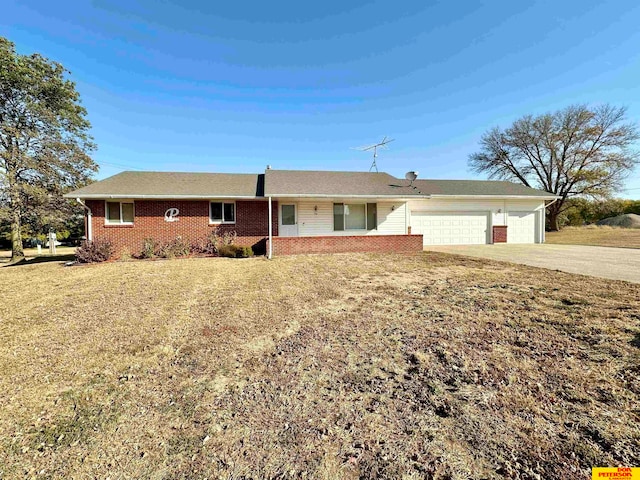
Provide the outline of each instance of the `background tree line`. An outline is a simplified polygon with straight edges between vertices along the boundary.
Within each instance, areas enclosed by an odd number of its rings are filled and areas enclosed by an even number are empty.
[[[592,200],[584,198],[574,198],[566,201],[566,208],[560,215],[558,220],[561,227],[566,226],[579,226],[593,224],[603,219],[624,214],[635,214],[640,215],[640,200],[617,199]]]

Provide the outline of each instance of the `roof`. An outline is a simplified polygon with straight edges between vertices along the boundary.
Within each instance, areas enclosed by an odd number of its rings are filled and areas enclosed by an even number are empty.
[[[557,197],[555,195],[545,191],[531,188],[524,185],[506,181],[466,180],[415,180],[413,183],[418,189],[428,195],[433,196],[443,195],[450,196],[501,196],[524,197],[546,197],[550,199]]]
[[[260,174],[195,173],[171,172],[150,172],[126,171],[66,194],[66,198],[188,198],[235,197],[262,197],[264,193],[264,175]]]
[[[402,198],[441,196],[484,196],[546,198],[557,198],[552,194],[507,181],[461,180],[415,180],[411,186],[406,179],[398,179],[386,173],[368,172],[277,170],[269,169],[263,174],[152,172],[126,171],[66,194],[65,198],[105,199],[109,198],[154,199],[182,198],[186,199],[279,197],[377,197]]]
[[[382,196],[397,197],[419,196],[420,192],[409,186],[407,180],[400,180],[386,173],[371,172],[317,171],[283,170],[269,170],[265,174],[265,196],[365,196],[378,197]]]
[[[410,187],[408,180],[396,178],[386,173],[368,172],[308,171],[287,170],[267,170],[265,174],[265,196],[370,196],[421,197],[442,195],[451,196],[499,196],[556,198],[553,194],[508,181],[462,180],[415,180]]]

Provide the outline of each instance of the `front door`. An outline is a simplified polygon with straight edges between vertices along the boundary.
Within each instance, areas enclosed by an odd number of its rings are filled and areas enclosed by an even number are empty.
[[[297,209],[295,204],[280,204],[279,227],[279,236],[288,237],[298,236],[297,213]]]

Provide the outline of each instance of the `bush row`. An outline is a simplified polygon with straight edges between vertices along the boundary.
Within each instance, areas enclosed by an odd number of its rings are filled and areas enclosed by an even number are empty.
[[[221,233],[214,231],[207,238],[191,243],[179,236],[169,242],[163,243],[151,238],[145,239],[139,253],[133,257],[142,259],[161,258],[174,258],[198,255],[221,256],[235,258],[246,258],[254,255],[253,248],[234,244],[238,235],[234,232],[227,232]],[[84,241],[76,251],[76,260],[80,263],[89,263],[102,262],[111,258],[114,253],[114,248],[110,242],[101,240]],[[130,257],[128,253],[122,256]]]

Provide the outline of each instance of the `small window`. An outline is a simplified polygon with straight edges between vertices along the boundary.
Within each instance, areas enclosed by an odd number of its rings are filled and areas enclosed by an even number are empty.
[[[222,222],[223,218],[222,205],[222,203],[212,202],[211,205],[210,216],[210,220],[213,222]]]
[[[111,223],[120,223],[121,218],[120,213],[120,202],[107,202],[107,221]]]
[[[106,223],[111,224],[134,224],[134,204],[131,202],[106,202]]]
[[[223,221],[228,222],[235,222],[235,204],[231,203],[224,203],[223,206]]]
[[[334,203],[334,231],[355,230],[373,230],[377,228],[377,209],[375,203],[359,204],[352,204]]]
[[[229,202],[210,202],[210,223],[235,223],[235,203]]]
[[[134,219],[134,208],[133,203],[121,203],[122,219],[123,223],[133,223]]]

